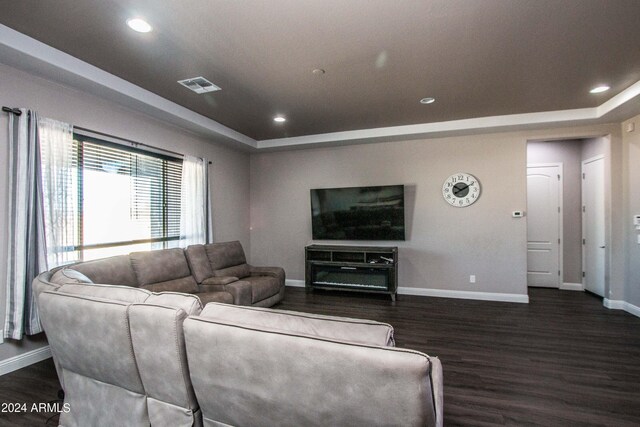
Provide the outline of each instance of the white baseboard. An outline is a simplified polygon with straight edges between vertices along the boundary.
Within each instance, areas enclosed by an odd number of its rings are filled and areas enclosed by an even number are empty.
[[[480,292],[462,291],[420,288],[408,287],[398,287],[398,294],[407,295],[438,297],[465,299],[493,301],[513,302],[522,303],[529,303],[528,295]],[[296,280],[286,279],[285,285],[293,287],[305,287],[305,280]]]
[[[622,300],[610,300],[604,297],[603,304],[606,308],[623,310],[635,316],[640,317],[640,307],[634,305]]]
[[[517,294],[495,293],[485,292],[463,291],[451,290],[436,289],[401,287],[397,289],[399,294],[449,298],[478,300],[523,303],[529,303],[529,295]]]
[[[50,348],[48,345],[38,348],[16,356],[0,361],[0,376],[4,375],[17,370],[47,359],[52,357]]]
[[[584,287],[583,287],[582,283],[571,283],[565,282],[560,285],[559,289],[562,290],[580,291],[584,291]]]
[[[286,279],[285,284],[286,286],[295,287],[305,287],[305,282],[304,280],[300,280]]]

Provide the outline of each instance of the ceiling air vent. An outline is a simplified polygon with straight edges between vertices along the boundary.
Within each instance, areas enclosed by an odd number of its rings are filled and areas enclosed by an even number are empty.
[[[194,78],[186,79],[178,81],[178,83],[199,94],[221,90],[221,88],[217,86],[203,77],[196,77]]]

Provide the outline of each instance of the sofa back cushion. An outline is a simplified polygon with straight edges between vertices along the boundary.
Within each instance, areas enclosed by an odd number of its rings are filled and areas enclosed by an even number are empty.
[[[134,252],[130,254],[131,264],[136,275],[139,286],[154,292],[168,291],[185,292],[198,292],[197,284],[192,275],[183,250],[178,248],[161,250],[140,252]]]
[[[39,295],[39,306],[42,323],[54,358],[61,369],[65,391],[65,403],[69,403],[70,411],[60,415],[60,425],[102,425],[107,418],[112,425],[149,425],[145,393],[135,359],[130,335],[128,315],[129,303],[81,295],[46,291]],[[95,405],[108,395],[108,405]],[[101,408],[118,408],[118,411],[106,410]],[[86,285],[65,285],[91,287]]]
[[[96,285],[76,284],[65,284],[57,288],[57,291],[62,293],[87,296],[131,303],[145,303],[166,306],[185,311],[187,315],[198,315],[202,310],[202,305],[200,300],[196,295],[183,293],[169,292],[154,293],[144,289],[113,285],[95,284]]]
[[[226,242],[210,244],[205,245],[205,250],[212,269],[213,270],[219,270],[243,264],[246,264],[246,259],[244,251],[240,242],[238,241],[234,241],[230,242]]]
[[[213,272],[205,248],[205,244],[189,245],[185,250],[185,255],[189,264],[192,273],[197,283],[201,283],[208,278],[213,277]]]
[[[201,425],[201,420],[195,421],[200,415],[188,371],[184,341],[183,322],[187,315],[183,309],[145,303],[130,305],[129,316],[133,347],[143,384],[148,397],[148,408],[151,425],[182,426]]]
[[[391,325],[370,320],[318,315],[314,314],[265,308],[236,306],[216,303],[209,303],[201,313],[201,317],[212,320],[224,320],[248,327],[265,327],[287,333],[301,334],[356,343],[383,346],[394,346],[393,329]]]
[[[162,292],[160,293],[154,293],[149,296],[145,303],[154,305],[158,305],[170,307],[177,309],[181,309],[188,315],[197,315],[201,313],[202,309],[202,305],[198,296],[190,294],[171,292]]]
[[[144,302],[153,294],[147,290],[125,286],[100,284],[87,285],[87,284],[70,284],[65,284],[58,288],[58,291],[67,294],[81,295],[89,297],[94,297],[131,303],[139,303]]]
[[[431,362],[428,356],[418,352],[390,347],[367,346],[290,333],[284,333],[264,327],[248,327],[221,320],[213,321],[200,316],[190,316],[184,323],[185,340],[190,371],[195,392],[202,411],[205,425],[275,425],[290,426],[313,425],[378,426],[386,425],[421,426],[438,426],[434,396],[431,385]]]
[[[69,267],[83,274],[95,283],[104,283],[116,285],[132,286],[134,287],[138,286],[137,278],[130,261],[129,255],[121,255],[112,257],[78,263]]]

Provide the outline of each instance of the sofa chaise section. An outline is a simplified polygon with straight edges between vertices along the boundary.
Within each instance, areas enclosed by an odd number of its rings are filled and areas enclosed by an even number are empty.
[[[257,267],[247,264],[244,251],[239,241],[228,242],[200,245],[192,245],[186,248],[185,252],[193,275],[201,289],[207,289],[231,292],[234,296],[235,305],[269,307],[284,299],[285,283],[285,271],[279,267]]]

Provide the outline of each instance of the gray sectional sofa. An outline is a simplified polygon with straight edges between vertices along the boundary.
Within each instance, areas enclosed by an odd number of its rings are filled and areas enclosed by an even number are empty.
[[[239,241],[190,246],[185,249],[170,249],[130,253],[130,254],[78,263],[43,273],[35,280],[53,284],[80,283],[94,283],[126,286],[144,289],[153,292],[176,292],[196,294],[203,304],[210,302],[219,302],[240,305],[271,306],[284,299],[285,281],[285,271],[279,267],[255,267],[247,264],[243,248]]]
[[[229,304],[233,303],[272,304],[282,292],[271,283],[284,279],[284,273],[276,269],[255,269],[243,264],[236,244],[226,244],[237,250],[228,262],[211,262],[214,247],[192,247],[184,251],[191,273],[189,277],[177,250],[131,254],[101,263],[89,262],[75,265],[73,269],[59,269],[34,280],[34,290],[44,328],[70,411],[61,413],[60,426],[212,426],[383,426],[443,426],[442,368],[438,359],[418,352],[394,347],[393,328],[385,323]],[[161,266],[152,267],[151,254],[160,254]],[[94,279],[112,284],[86,283],[90,275]],[[269,293],[259,286],[272,287]]]

